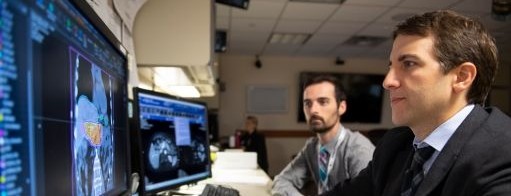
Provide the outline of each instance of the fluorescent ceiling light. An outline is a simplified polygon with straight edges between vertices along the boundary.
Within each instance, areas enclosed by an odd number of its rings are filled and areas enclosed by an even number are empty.
[[[155,67],[153,75],[155,84],[159,86],[160,85],[193,85],[188,77],[184,72],[182,68],[178,67]]]
[[[196,87],[192,83],[188,77],[184,72],[182,68],[178,67],[155,67],[153,76],[154,84],[164,91],[170,94],[182,97],[200,97],[200,94]]]
[[[354,46],[369,47],[374,47],[389,39],[387,37],[375,36],[356,35],[351,37],[342,44],[345,45]]]
[[[268,42],[271,44],[286,44],[301,45],[305,43],[308,39],[310,36],[310,34],[298,33],[273,33],[270,38]]]
[[[160,86],[164,91],[170,94],[175,95],[180,97],[193,98],[198,98],[201,96],[199,92],[195,86],[189,85],[187,86]]]
[[[152,87],[149,85],[142,82],[139,82],[138,87],[144,89],[148,90],[152,90]]]

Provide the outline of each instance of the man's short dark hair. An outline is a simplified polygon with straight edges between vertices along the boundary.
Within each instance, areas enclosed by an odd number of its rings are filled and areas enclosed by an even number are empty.
[[[440,63],[445,74],[463,63],[468,62],[474,63],[477,69],[477,74],[471,87],[468,93],[467,102],[483,105],[490,90],[498,67],[497,48],[493,38],[480,22],[466,17],[452,11],[441,10],[443,11],[436,11],[414,16],[399,24],[394,32],[394,39],[399,35],[416,35],[424,37],[431,35],[434,39],[434,54]]]
[[[328,82],[334,85],[335,89],[335,96],[338,106],[340,102],[346,100],[346,94],[343,86],[337,78],[337,77],[327,74],[320,74],[322,75],[318,75],[307,77],[303,85],[304,90],[309,86],[314,84],[318,84],[324,82]]]

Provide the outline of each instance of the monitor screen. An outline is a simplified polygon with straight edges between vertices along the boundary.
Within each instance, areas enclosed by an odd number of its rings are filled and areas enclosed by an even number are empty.
[[[144,194],[167,190],[178,187],[180,185],[187,184],[207,178],[211,176],[211,167],[209,157],[208,126],[207,119],[207,108],[205,104],[181,99],[168,95],[141,89],[135,89],[134,93],[135,102],[134,106],[139,128],[141,169],[141,192]]]
[[[81,6],[65,0],[5,0],[0,2],[0,51],[0,98],[2,103],[0,107],[0,137],[2,153],[0,160],[0,170],[2,183],[0,189],[2,195],[117,195],[125,193],[128,189],[128,177],[129,170],[128,157],[127,110],[127,72],[125,55],[106,37],[111,35],[98,26],[98,17],[82,6],[87,5],[84,1],[77,1]]]
[[[299,94],[300,100],[298,103],[298,122],[304,122],[306,121],[303,109],[303,97],[304,83],[306,79],[321,74],[328,74],[337,78],[344,88],[347,98],[346,102],[347,104],[347,111],[342,115],[341,120],[342,122],[363,123],[381,123],[381,118],[384,90],[382,86],[385,75],[369,74],[341,73],[301,72],[299,80]]]

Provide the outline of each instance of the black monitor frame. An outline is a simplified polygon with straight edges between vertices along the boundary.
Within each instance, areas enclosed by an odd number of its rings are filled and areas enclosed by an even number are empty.
[[[126,96],[123,100],[126,112],[124,112],[125,115],[120,117],[126,120],[120,125],[126,128],[123,133],[120,137],[124,138],[125,146],[122,146],[118,149],[125,149],[122,151],[116,151],[116,153],[123,153],[124,159],[121,164],[125,164],[124,174],[124,179],[114,179],[124,181],[124,186],[104,194],[107,195],[131,195],[131,185],[130,178],[131,174],[130,155],[130,143],[128,131],[129,130],[128,115],[127,109],[128,99],[127,95],[128,91],[127,84],[129,83],[128,76],[128,63],[127,52],[120,42],[113,33],[94,10],[86,1],[80,0],[70,0],[71,5],[80,13],[105,40],[107,44],[111,45],[113,50],[118,53],[120,57],[124,59],[124,64],[121,68],[125,74],[122,79],[126,82],[122,86],[118,86],[122,91],[126,92]]]
[[[128,53],[120,41],[103,21],[100,17],[87,1],[79,0],[69,0],[78,10],[104,37],[115,50],[125,59],[125,63],[123,67],[125,73],[125,77],[123,78],[126,83],[123,87],[123,90],[128,93],[128,85],[129,81],[128,74],[128,66],[129,60],[127,57]],[[125,174],[126,172],[125,181],[125,187],[119,192],[108,194],[111,195],[131,195],[132,190],[131,189],[132,184],[131,179],[131,174],[132,170],[130,162],[131,158],[130,146],[131,146],[129,130],[128,103],[128,97],[125,97],[124,102],[125,102],[126,110],[124,118],[126,120],[124,125],[127,129],[124,135],[126,143],[125,150],[125,158],[124,162],[126,163]]]
[[[174,188],[178,188],[180,186],[193,183],[202,180],[212,177],[211,164],[212,164],[209,155],[209,126],[208,128],[209,121],[207,113],[207,104],[203,102],[193,100],[185,99],[175,96],[159,92],[144,89],[136,87],[133,90],[133,95],[134,99],[133,104],[133,117],[132,121],[134,126],[131,130],[132,138],[133,145],[138,146],[137,154],[132,154],[133,157],[132,162],[136,162],[138,168],[134,168],[140,175],[140,180],[138,192],[141,195],[154,195],[160,192],[165,191],[169,191]],[[157,96],[173,100],[185,102],[202,105],[205,107],[205,111],[206,113],[204,117],[206,122],[206,126],[207,131],[206,135],[207,155],[207,171],[209,171],[208,175],[202,178],[195,179],[174,184],[170,186],[162,187],[148,191],[149,190],[145,190],[146,185],[145,181],[146,171],[146,166],[144,160],[144,155],[142,152],[142,136],[140,128],[140,120],[139,93]]]
[[[71,0],[71,3],[77,7],[78,9],[92,24],[95,27],[103,34],[113,47],[114,48],[120,53],[124,55],[124,59],[125,57],[127,62],[127,57],[126,51],[123,47],[121,42],[117,39],[113,33],[108,27],[102,20],[99,16],[87,2],[88,1],[78,0]],[[126,65],[126,71],[127,69],[127,64]],[[127,85],[126,88],[127,90]]]

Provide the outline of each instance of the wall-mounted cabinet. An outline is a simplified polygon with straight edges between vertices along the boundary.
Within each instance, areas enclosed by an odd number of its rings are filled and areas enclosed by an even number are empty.
[[[211,0],[150,0],[143,5],[137,14],[133,30],[134,39],[137,63],[144,66],[205,66],[211,63],[213,51],[212,52],[214,26],[213,22],[214,16],[214,2]]]

